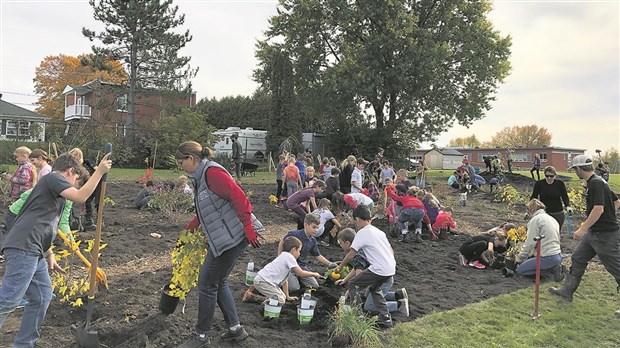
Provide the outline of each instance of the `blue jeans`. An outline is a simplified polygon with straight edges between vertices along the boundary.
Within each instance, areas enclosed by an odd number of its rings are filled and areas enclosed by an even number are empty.
[[[557,253],[559,254],[549,256],[541,257],[540,260],[540,267],[541,271],[547,270],[552,268],[562,263],[562,253]],[[517,274],[522,275],[528,276],[535,275],[536,271],[536,258],[534,257],[525,261],[518,266],[517,270]]]
[[[424,209],[404,208],[399,215],[398,220],[399,227],[401,228],[401,231],[406,231],[407,227],[406,222],[412,221],[414,224],[416,230],[421,230],[422,226],[422,221],[424,217]]]
[[[389,313],[390,312],[396,312],[398,309],[398,302],[396,301],[395,292],[391,292],[390,290],[394,282],[394,278],[390,276],[380,287],[381,291],[383,294],[387,303]],[[367,289],[365,294],[366,300],[364,304],[364,310],[370,312],[377,312],[377,308],[375,306],[369,289]]]
[[[6,266],[0,291],[0,326],[1,328],[7,316],[13,312],[22,299],[26,296],[28,303],[24,309],[19,332],[15,335],[13,348],[33,347],[40,336],[39,329],[43,321],[52,298],[52,286],[48,271],[46,260],[36,253],[28,252],[8,247],[4,252]]]
[[[220,309],[228,326],[233,327],[240,323],[238,316],[233,294],[228,285],[227,279],[238,258],[248,245],[247,241],[244,239],[241,243],[223,253],[218,257],[214,257],[210,248],[208,251],[205,260],[201,268],[198,281],[199,297],[199,302],[198,321],[196,327],[196,333],[203,334],[211,330],[214,318],[216,303]]]

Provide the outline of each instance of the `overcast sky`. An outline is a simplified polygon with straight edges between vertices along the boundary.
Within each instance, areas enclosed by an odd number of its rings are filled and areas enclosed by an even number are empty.
[[[496,1],[490,19],[502,34],[512,36],[512,72],[499,89],[493,107],[484,119],[473,124],[469,129],[457,126],[439,136],[437,144],[444,147],[450,139],[475,134],[482,141],[486,141],[504,126],[535,124],[546,128],[553,134],[552,145],[585,149],[593,155],[595,149],[620,148],[620,5],[618,0],[603,1],[587,0],[583,1]],[[201,68],[193,83],[199,99],[237,95],[251,95],[257,86],[251,79],[252,71],[256,66],[254,55],[255,43],[268,27],[268,18],[276,13],[276,1],[177,1],[180,12],[186,15],[185,28],[189,28],[194,40],[181,53],[192,57],[191,64]],[[0,90],[5,100],[33,110],[36,98],[32,81],[35,69],[45,56],[63,54],[76,56],[90,51],[91,44],[81,33],[81,28],[101,29],[102,25],[93,19],[92,9],[86,0],[51,1],[0,0]]]

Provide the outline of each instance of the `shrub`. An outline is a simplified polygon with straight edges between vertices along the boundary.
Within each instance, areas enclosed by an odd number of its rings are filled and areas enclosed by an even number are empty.
[[[165,218],[170,219],[172,223],[179,223],[186,220],[186,214],[190,213],[193,209],[193,201],[192,196],[184,193],[184,192],[173,189],[161,189],[152,195],[147,204],[151,208],[160,211]]]
[[[172,277],[170,285],[170,295],[184,300],[186,295],[197,283],[201,266],[205,258],[207,252],[208,246],[205,236],[199,228],[195,230],[183,230],[178,238],[177,243],[171,254],[172,260]]]
[[[376,317],[368,317],[361,312],[361,308],[357,306],[346,307],[341,304],[329,319],[329,332],[330,340],[334,343],[339,343],[350,344],[357,347],[361,346],[372,347],[381,346],[381,336],[375,326],[376,322]]]
[[[568,190],[568,194],[571,205],[571,206],[575,212],[580,214],[585,215],[586,210],[586,206],[585,197],[582,189],[578,189],[572,188]]]

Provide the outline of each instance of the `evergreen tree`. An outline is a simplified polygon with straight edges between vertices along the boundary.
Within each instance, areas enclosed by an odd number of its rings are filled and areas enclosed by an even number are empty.
[[[272,113],[269,122],[268,131],[266,140],[267,146],[267,150],[275,156],[283,150],[295,152],[302,150],[302,131],[301,118],[295,106],[295,90],[293,78],[293,66],[287,54],[278,50],[274,55],[273,60],[273,66],[271,74],[270,87],[272,98]]]
[[[83,34],[92,41],[96,39],[101,41],[103,47],[92,46],[96,57],[106,57],[121,60],[128,66],[129,78],[127,133],[125,141],[126,145],[131,146],[134,142],[135,114],[135,94],[136,88],[158,88],[172,90],[191,90],[190,79],[196,75],[198,69],[192,69],[189,64],[190,57],[179,57],[177,52],[193,39],[188,30],[182,34],[178,34],[173,31],[184,23],[184,15],[177,16],[178,6],[172,6],[172,0],[90,0],[89,4],[94,8],[94,19],[105,23],[105,30],[99,33],[86,28],[82,30]]]

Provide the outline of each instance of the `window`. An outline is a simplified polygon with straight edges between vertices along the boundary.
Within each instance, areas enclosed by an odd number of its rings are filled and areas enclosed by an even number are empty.
[[[410,160],[411,159],[415,161],[419,161],[417,162],[423,161],[423,156],[421,155],[412,155],[414,156],[410,156]]]
[[[493,158],[493,157],[498,155],[496,151],[495,153],[478,153],[478,161],[476,162],[484,162],[484,158],[485,156]]]
[[[29,137],[30,135],[30,122],[26,121],[20,121],[19,123],[18,136],[21,137]]]
[[[512,157],[514,162],[532,162],[532,155],[529,153],[513,153]]]
[[[116,110],[122,112],[126,112],[127,110],[128,97],[126,93],[124,94],[119,96],[116,100]]]
[[[17,135],[17,129],[18,127],[17,122],[8,120],[6,122],[6,133],[5,133],[7,137],[16,137]]]
[[[541,162],[547,162],[547,153],[540,153],[539,155]]]

